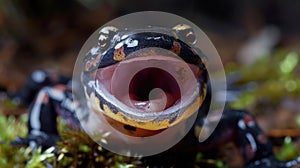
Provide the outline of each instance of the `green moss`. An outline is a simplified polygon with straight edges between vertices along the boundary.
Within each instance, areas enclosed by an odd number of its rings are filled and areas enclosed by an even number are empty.
[[[105,150],[101,146],[96,143],[86,134],[82,131],[77,131],[67,127],[60,119],[59,122],[59,130],[61,130],[61,135],[62,141],[57,144],[56,148],[52,147],[47,150],[43,151],[39,148],[33,151],[30,147],[14,147],[10,146],[9,142],[18,136],[25,137],[27,133],[27,124],[28,116],[25,114],[17,118],[12,116],[8,117],[0,115],[0,129],[2,130],[0,133],[0,167],[3,168],[19,167],[34,168],[45,168],[50,165],[57,168],[66,167],[139,167],[141,163],[138,158],[132,158],[118,155]]]

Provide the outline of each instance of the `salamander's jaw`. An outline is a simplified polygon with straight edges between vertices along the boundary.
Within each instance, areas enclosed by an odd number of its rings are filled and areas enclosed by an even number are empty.
[[[98,88],[95,89],[96,99],[99,99],[99,106],[98,111],[104,114],[106,121],[112,126],[121,132],[128,135],[141,137],[154,135],[188,118],[197,111],[200,106],[205,95],[205,84],[198,80],[203,73],[197,66],[185,63],[184,61],[177,58],[160,55],[150,55],[143,57],[138,57],[126,60],[114,65],[98,69],[95,78],[98,82]]]

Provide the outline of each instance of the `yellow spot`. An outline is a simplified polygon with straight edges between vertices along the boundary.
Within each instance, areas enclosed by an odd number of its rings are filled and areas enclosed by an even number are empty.
[[[103,106],[104,109],[103,109],[105,113],[113,113],[109,107],[105,104]]]
[[[125,59],[124,46],[123,46],[119,48],[114,51],[114,55],[113,59],[117,61],[120,61]]]

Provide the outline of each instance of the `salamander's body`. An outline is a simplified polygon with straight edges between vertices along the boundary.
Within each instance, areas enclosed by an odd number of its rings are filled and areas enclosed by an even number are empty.
[[[81,81],[84,87],[84,100],[79,102],[72,97],[77,96],[78,92],[73,93],[69,87],[70,78],[44,71],[37,71],[33,72],[23,90],[16,94],[16,98],[25,103],[31,104],[28,126],[28,136],[24,138],[18,138],[11,142],[11,145],[41,146],[45,149],[55,145],[60,138],[57,129],[56,116],[61,116],[68,125],[80,126],[98,143],[99,133],[106,136],[105,141],[100,137],[101,145],[113,151],[122,150],[126,152],[134,146],[137,153],[142,153],[146,150],[150,151],[144,161],[146,166],[187,167],[186,163],[192,163],[195,155],[199,151],[205,150],[210,152],[217,147],[230,141],[234,142],[240,149],[246,168],[285,168],[292,167],[298,163],[300,159],[287,162],[278,161],[274,156],[271,145],[251,115],[247,111],[227,109],[223,113],[219,122],[213,114],[209,118],[207,114],[211,101],[211,95],[210,82],[207,70],[206,57],[194,46],[196,39],[192,29],[186,25],[178,25],[171,29],[152,27],[141,30],[119,30],[114,27],[105,27],[101,29],[98,44],[91,48],[83,60],[83,69],[81,75]],[[218,122],[218,126],[205,142],[199,142],[199,135],[201,131],[205,133],[209,128]],[[160,150],[153,156],[153,151]],[[123,151],[116,151],[126,155]]]
[[[275,159],[269,142],[254,120],[247,112],[239,110],[225,110],[218,126],[209,139],[202,143],[198,142],[199,133],[203,129],[204,119],[210,104],[210,90],[208,86],[209,80],[206,64],[206,59],[200,50],[193,46],[196,40],[193,30],[187,25],[178,25],[171,29],[150,27],[146,29],[133,31],[127,30],[122,30],[109,26],[101,29],[99,37],[98,44],[89,51],[83,61],[84,70],[82,74],[82,80],[89,107],[93,112],[92,117],[101,117],[103,121],[126,135],[137,137],[146,137],[158,134],[165,130],[186,122],[198,111],[198,116],[187,136],[174,148],[170,149],[171,153],[175,151],[181,152],[202,150],[234,140],[240,149],[247,167],[287,167],[292,166],[293,162],[284,163]],[[166,152],[160,155],[164,157],[171,155]],[[210,122],[218,122],[211,118]]]

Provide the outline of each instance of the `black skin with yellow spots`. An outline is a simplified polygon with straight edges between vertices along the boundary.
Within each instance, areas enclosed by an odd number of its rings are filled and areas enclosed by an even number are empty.
[[[212,148],[226,143],[233,140],[239,148],[244,159],[244,165],[248,168],[256,167],[261,168],[284,168],[291,167],[297,164],[297,160],[289,162],[283,162],[276,160],[272,151],[272,146],[264,134],[251,115],[247,111],[228,109],[223,112],[221,120],[212,135],[205,141],[201,143],[198,142],[198,138],[195,134],[203,125],[203,119],[207,114],[211,100],[211,90],[209,86],[207,89],[207,95],[202,105],[199,110],[198,117],[193,127],[183,140],[174,147],[158,155],[144,158],[145,163],[151,166],[161,165],[167,167],[172,166],[178,167],[183,166],[188,167],[187,163],[193,159],[195,154],[199,151],[208,150]],[[108,44],[105,44],[106,48],[101,53],[101,47],[97,48],[100,50],[94,56],[91,52],[87,54],[84,64],[90,60],[90,58],[96,58],[100,53],[101,57],[98,63],[94,66],[92,71],[86,71],[83,76],[85,76],[85,80],[90,80],[89,74],[98,68],[101,68],[113,65],[123,60],[131,53],[144,48],[155,47],[161,48],[172,52],[182,58],[185,62],[196,65],[206,72],[198,80],[206,84],[208,83],[208,75],[205,66],[205,57],[199,49],[191,47],[195,41],[195,37],[191,28],[186,25],[180,25],[168,30],[168,31],[177,37],[175,37],[162,33],[151,32],[127,33],[119,33],[119,38],[115,38],[118,34],[118,32],[113,32],[114,36],[110,42],[107,38],[105,42],[109,42],[110,48],[107,48]],[[128,47],[125,41],[129,39],[138,41],[137,45],[133,47]],[[109,106],[111,103],[98,97],[101,101],[100,107],[103,107],[103,102]],[[120,37],[125,34],[128,35],[122,40]],[[184,42],[177,38],[178,37],[184,40]],[[189,45],[185,44],[186,41]],[[111,108],[118,111],[113,107]]]
[[[166,34],[153,32],[143,32],[139,33],[133,34],[126,38],[126,39],[114,42],[115,44],[124,42],[130,38],[133,40],[137,40],[138,41],[138,45],[134,47],[128,47],[126,43],[125,42],[122,49],[122,47],[118,48],[122,50],[120,51],[125,53],[125,57],[129,55],[131,53],[139,50],[145,48],[155,47],[170,50],[176,54],[181,58],[188,63],[194,64],[202,68],[205,68],[205,64],[204,66],[202,59],[205,59],[204,55],[199,51],[195,51],[195,49],[193,49],[188,45],[182,41]],[[116,63],[120,61],[115,59],[111,56],[115,54],[117,49],[113,48],[109,48],[103,56],[102,54],[101,60],[98,65],[98,68],[100,68],[108,66]],[[178,49],[175,48],[178,47]],[[178,50],[180,51],[175,51]]]
[[[107,105],[114,114],[120,113],[122,114],[118,106],[113,105],[110,101],[105,99],[101,95],[94,91],[93,87],[86,85],[90,81],[95,79],[95,74],[97,70],[103,68],[114,65],[126,59],[130,54],[143,49],[154,48],[159,48],[164,51],[161,52],[168,51],[178,56],[187,63],[192,64],[198,67],[202,73],[197,79],[201,86],[199,94],[203,99],[205,95],[205,90],[208,79],[208,75],[205,64],[206,59],[203,53],[198,49],[192,47],[181,40],[168,34],[149,31],[136,33],[130,32],[121,32],[117,33],[113,30],[113,37],[109,37],[113,40],[107,41],[108,35],[104,42],[99,42],[97,46],[90,50],[84,59],[83,66],[85,68],[82,76],[83,84],[85,84],[87,95],[91,97],[91,93],[95,93],[96,98],[99,99],[100,104],[99,105],[101,110],[103,110],[103,106]],[[162,121],[167,117],[170,125],[176,120],[176,115],[170,116],[164,117],[160,117]],[[180,37],[180,33],[175,31],[176,30],[171,30],[172,33]],[[147,52],[157,52],[154,54],[159,54],[157,50],[150,50]],[[123,115],[126,119],[135,120],[127,116]],[[102,44],[109,42],[111,47],[107,48],[108,44]],[[101,45],[105,46],[105,50]],[[189,36],[188,40],[192,39]],[[131,44],[136,42],[138,44]]]

